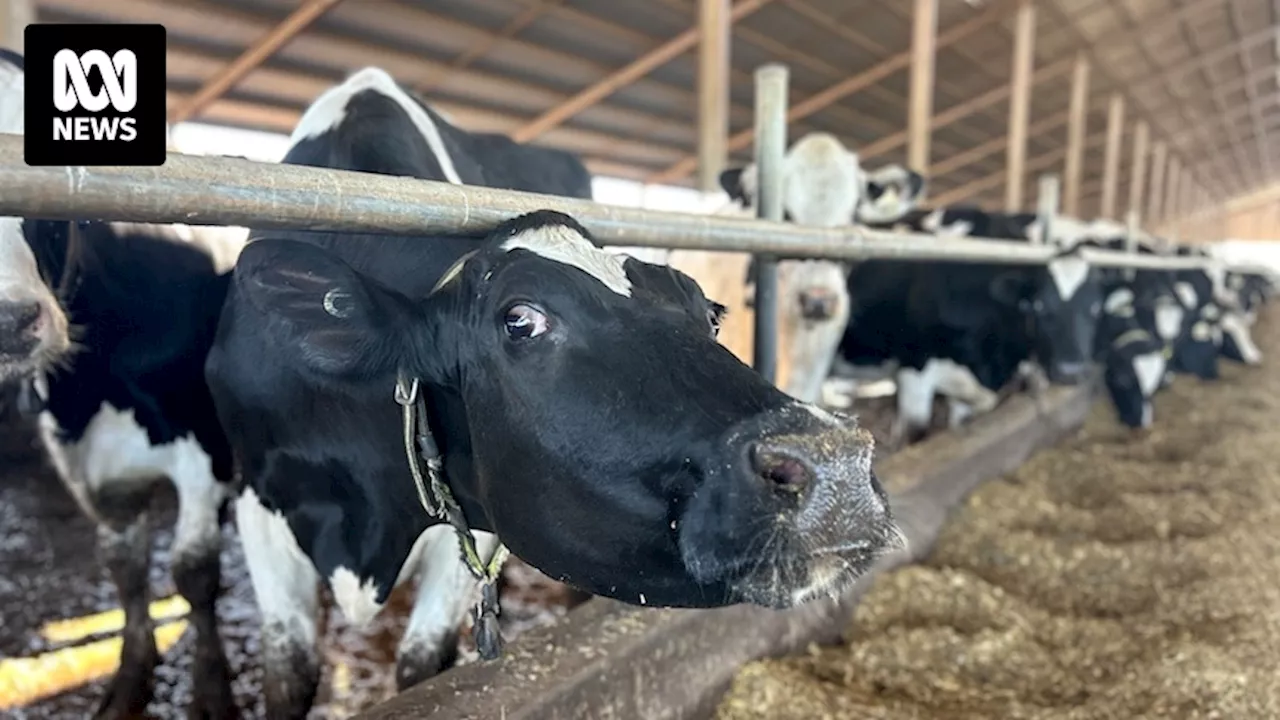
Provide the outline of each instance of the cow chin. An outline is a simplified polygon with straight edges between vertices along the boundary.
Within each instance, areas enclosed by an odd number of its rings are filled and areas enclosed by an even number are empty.
[[[790,551],[781,548],[771,556],[762,559],[749,574],[732,584],[734,600],[777,610],[789,609],[823,597],[838,598],[873,568],[879,558],[894,551],[905,549],[907,541],[896,525],[889,523],[872,536],[848,543],[842,548],[818,552]]]

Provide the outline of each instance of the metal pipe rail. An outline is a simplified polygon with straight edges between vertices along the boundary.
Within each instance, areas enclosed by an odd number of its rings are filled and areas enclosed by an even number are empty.
[[[753,219],[636,209],[552,196],[399,177],[217,157],[204,157],[171,153],[162,167],[30,167],[24,163],[21,136],[0,134],[0,215],[71,219],[248,226],[258,229],[296,229],[374,232],[390,234],[480,234],[515,215],[539,209],[556,209],[576,217],[602,244],[753,253],[783,258],[890,259],[1026,265],[1044,264],[1056,255],[1054,248],[1042,245],[943,238],[920,234],[877,231],[853,226],[830,229]],[[1083,253],[1095,265],[1157,269],[1202,268],[1208,263],[1202,258],[1153,256],[1089,250]]]

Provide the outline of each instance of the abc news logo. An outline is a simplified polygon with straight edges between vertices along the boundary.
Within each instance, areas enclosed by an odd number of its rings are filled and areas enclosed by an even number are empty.
[[[120,24],[32,24],[25,30],[25,159],[28,165],[114,165],[155,166],[164,164],[167,141],[165,82],[166,78],[165,29],[160,25]]]

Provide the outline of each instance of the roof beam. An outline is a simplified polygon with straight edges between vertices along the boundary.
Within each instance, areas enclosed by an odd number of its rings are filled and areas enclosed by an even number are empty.
[[[979,161],[1002,150],[1006,147],[1007,142],[1005,136],[998,136],[986,142],[959,153],[929,167],[928,178],[939,178],[966,166]],[[1068,122],[1069,113],[1064,111],[1033,124],[1028,127],[1028,135],[1033,135],[1051,132]]]
[[[512,38],[565,0],[537,0],[496,32],[488,33],[486,39],[472,45],[448,63],[447,67],[416,86],[418,93],[427,94],[435,90],[458,71],[466,68],[503,42]]]
[[[510,137],[517,142],[527,142],[534,139],[605,98],[646,75],[653,70],[693,48],[698,42],[697,28],[691,28],[576,94],[557,106],[551,108],[530,122],[516,129]],[[771,0],[740,0],[734,5],[729,17],[730,24],[736,23],[768,4]]]
[[[1253,123],[1260,167],[1263,177],[1268,179],[1276,174],[1267,149],[1270,145],[1269,133],[1263,121],[1254,83],[1245,83],[1244,87]],[[1227,0],[1230,22],[1237,38],[1243,37],[1246,25],[1241,13],[1239,3],[1235,0]],[[1241,52],[1239,56],[1241,68],[1246,77],[1251,77],[1255,70],[1250,52]],[[1220,90],[1215,84],[1215,88],[1219,94]],[[1216,95],[1219,99],[1222,95]]]
[[[291,14],[260,38],[220,72],[209,80],[194,94],[171,110],[168,119],[172,125],[191,119],[212,102],[223,95],[250,72],[257,67],[341,0],[307,0]]]
[[[956,104],[934,115],[930,122],[930,130],[935,133],[951,124],[994,106],[1010,96],[1012,87],[1007,82],[987,92]],[[891,134],[863,147],[859,151],[859,157],[864,160],[891,152],[907,143],[909,133],[905,130]],[[1068,59],[1037,69],[1032,75],[1032,84],[1037,85],[1062,76],[1072,67],[1072,61]],[[1036,135],[1035,131],[1031,131],[1030,136]],[[1000,138],[1003,147],[1004,137]]]
[[[839,82],[790,107],[787,117],[788,124],[804,118],[813,114],[906,68],[910,62],[910,51],[895,55],[845,80]],[[1002,3],[988,8],[978,15],[958,24],[937,36],[936,46],[940,49],[955,43],[1000,20],[1010,11],[1010,5]],[[689,156],[648,178],[651,183],[672,182],[688,176],[696,167],[696,156]],[[750,146],[754,138],[754,128],[748,128],[732,136],[729,141],[729,150],[734,151]]]
[[[1000,170],[935,196],[931,204],[938,207],[976,196],[1007,181],[1008,177],[1006,170]],[[1026,162],[1025,172],[1032,173],[1047,169],[1064,159],[1066,149],[1060,146]],[[1105,142],[1106,135],[1101,133],[1088,137],[1085,143],[1086,148],[1093,148]]]

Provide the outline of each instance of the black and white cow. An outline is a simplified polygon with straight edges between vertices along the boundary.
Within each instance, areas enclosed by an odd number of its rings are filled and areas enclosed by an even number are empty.
[[[116,586],[125,616],[120,667],[96,713],[103,718],[132,717],[145,709],[158,656],[148,611],[150,548],[146,513],[157,481],[170,480],[177,491],[179,508],[171,554],[176,589],[191,604],[190,620],[196,632],[194,717],[217,718],[232,716],[229,672],[217,632],[214,603],[219,587],[220,516],[231,478],[231,452],[220,430],[203,375],[204,356],[213,339],[238,238],[184,227],[6,218],[0,230],[4,294],[32,305],[26,325],[0,328],[0,345],[18,350],[4,359],[7,377],[25,383],[38,410],[39,437],[56,472],[87,515],[98,524],[99,552]],[[0,107],[21,117],[23,105],[19,62],[7,54],[7,78]],[[73,328],[73,347],[50,360],[64,342],[67,324]]]
[[[816,227],[843,227],[855,222],[880,223],[895,221],[913,208],[926,187],[922,175],[893,164],[868,173],[862,168],[858,155],[829,133],[807,133],[789,148],[784,158],[782,183],[784,219],[795,224]],[[849,304],[845,281],[849,269],[846,263],[823,259],[786,260],[778,264],[780,387],[789,394],[807,402],[818,401],[823,383],[829,374],[843,328],[848,322]],[[753,207],[758,195],[755,163],[723,171],[719,179],[723,190],[744,208]],[[754,260],[748,268],[748,285],[754,285]]]
[[[871,466],[872,438],[854,423],[793,399],[772,387],[714,340],[721,310],[683,273],[599,249],[581,226],[563,214],[541,211],[507,221],[484,238],[398,238],[376,235],[274,232],[252,241],[241,256],[206,373],[246,485],[235,510],[261,612],[267,710],[272,718],[305,717],[319,680],[316,616],[319,583],[326,582],[348,618],[365,621],[379,611],[393,587],[420,568],[427,574],[398,656],[398,685],[407,686],[441,669],[440,634],[453,632],[464,605],[442,605],[438,590],[468,583],[450,527],[434,524],[421,509],[404,456],[400,410],[391,397],[398,370],[420,377],[449,482],[476,534],[498,533],[514,553],[552,577],[584,590],[645,606],[714,606],[743,601],[783,608],[843,586],[900,539]],[[512,186],[504,156],[470,156],[466,137],[376,69],[365,69],[317,100],[301,119],[284,162]]]
[[[34,257],[24,238],[21,218],[0,216],[0,383],[27,380],[55,364],[70,348],[67,319],[53,292],[42,279]],[[22,55],[0,48],[0,132],[22,135],[24,131],[24,94],[25,80]]]
[[[1167,341],[1157,326],[1170,323],[1169,317],[1177,320],[1172,329],[1173,341],[1181,334],[1181,308],[1170,308],[1156,305],[1154,282],[1145,278],[1135,283],[1118,283],[1110,287],[1103,304],[1103,318],[1099,324],[1097,348],[1103,362],[1105,387],[1121,422],[1133,428],[1148,428],[1153,421],[1153,397],[1163,384],[1172,350],[1172,341]]]
[[[895,440],[928,426],[936,391],[949,397],[953,426],[973,411],[982,412],[994,406],[998,392],[1032,360],[1046,369],[1050,381],[1071,384],[1084,378],[1090,365],[1101,303],[1100,275],[1070,249],[1044,267],[928,262],[870,261],[855,266],[847,281],[854,309],[840,346],[841,361],[855,366],[897,361],[898,413],[894,430]],[[914,231],[963,238],[981,230],[990,241],[1028,242],[1037,230],[1036,215],[990,213],[964,206],[913,212],[897,225]]]

